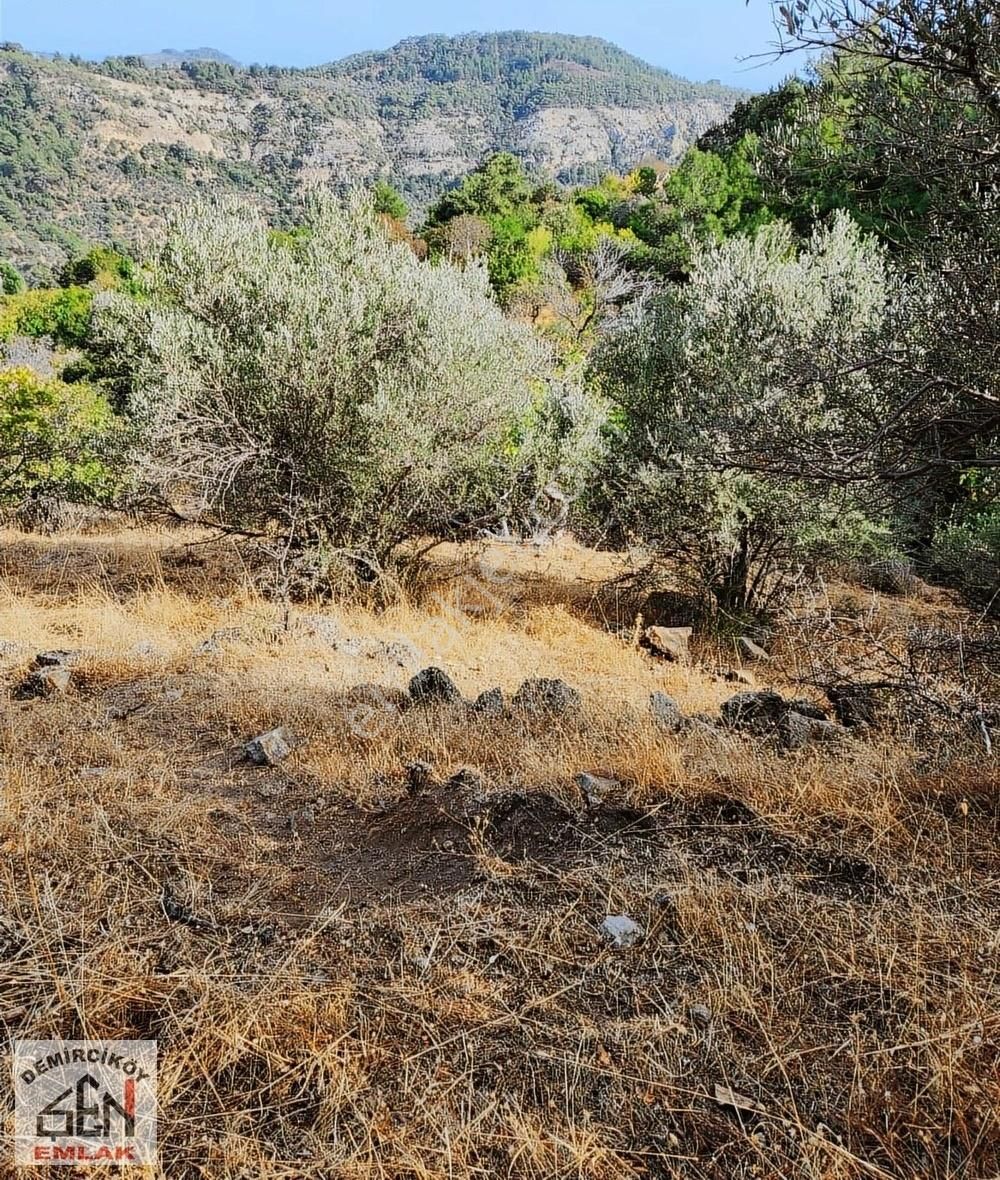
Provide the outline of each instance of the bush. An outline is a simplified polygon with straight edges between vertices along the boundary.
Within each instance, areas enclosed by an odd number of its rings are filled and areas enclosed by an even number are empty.
[[[809,572],[819,561],[874,555],[883,547],[882,529],[868,517],[857,492],[824,480],[822,438],[852,417],[877,417],[881,391],[865,370],[843,362],[876,340],[895,346],[890,296],[895,281],[879,248],[862,237],[847,217],[839,217],[799,252],[787,226],[767,227],[753,240],[738,238],[695,252],[691,282],[633,310],[594,355],[593,377],[612,404],[607,456],[590,501],[597,517],[609,522],[616,541],[643,540],[677,561],[697,590],[708,590],[721,610],[737,613],[762,609],[774,603],[795,576]],[[790,466],[783,474],[761,474],[781,467],[786,438],[812,439],[815,464]]]
[[[13,295],[22,292],[26,285],[23,278],[13,265],[4,260],[0,260],[0,295]]]
[[[92,292],[82,287],[73,286],[63,289],[34,289],[0,299],[0,341],[7,341],[19,336],[35,338],[48,337],[58,344],[67,347],[80,347],[86,340],[89,329],[93,300]]]
[[[933,571],[939,578],[959,588],[971,598],[995,611],[1000,603],[1000,505],[993,504],[957,519],[940,530],[935,538],[930,555]]]
[[[190,513],[235,529],[278,534],[294,547],[306,545],[350,554],[363,563],[382,564],[407,537],[443,534],[527,513],[539,479],[539,448],[527,439],[546,418],[548,353],[527,328],[506,320],[492,299],[484,269],[422,264],[407,245],[392,241],[372,207],[357,202],[346,208],[321,200],[311,207],[308,231],[291,251],[273,239],[258,211],[248,205],[228,204],[189,208],[177,216],[154,273],[149,300],[140,303],[112,294],[98,316],[98,347],[106,370],[119,376],[122,403],[142,433],[147,475],[158,494]]]
[[[55,379],[44,379],[28,368],[0,370],[0,504],[17,505],[30,498],[51,497],[83,502],[100,499],[111,490],[113,482],[106,454],[115,436],[116,423],[107,402],[96,390],[84,384],[68,385]]]

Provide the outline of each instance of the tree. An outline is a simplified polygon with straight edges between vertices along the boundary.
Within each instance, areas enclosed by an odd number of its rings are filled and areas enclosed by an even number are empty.
[[[880,539],[865,510],[879,510],[858,489],[838,485],[824,468],[829,439],[882,420],[886,390],[867,367],[850,364],[875,352],[900,359],[922,346],[918,331],[911,337],[910,293],[889,266],[884,251],[841,214],[800,252],[787,225],[766,226],[755,238],[737,237],[695,251],[690,281],[631,311],[595,352],[592,375],[612,406],[607,457],[592,500],[598,515],[609,521],[615,541],[643,540],[678,561],[722,611],[739,613],[764,607],[790,575],[822,558],[859,553]]]
[[[378,180],[372,190],[372,204],[376,212],[401,223],[405,223],[409,213],[407,205],[400,194],[391,184],[384,180]]]
[[[45,379],[26,367],[0,370],[0,504],[21,504],[29,497],[50,496],[83,501],[98,498],[114,486],[107,452],[116,431],[115,419],[105,399],[95,389],[83,384],[68,385],[56,379]]]
[[[22,292],[26,285],[23,278],[13,265],[4,260],[0,260],[0,294],[7,295],[13,295]]]
[[[408,246],[392,241],[369,204],[339,206],[317,198],[308,217],[309,232],[290,250],[271,238],[259,211],[247,205],[197,206],[179,213],[157,261],[149,299],[141,303],[112,294],[98,316],[98,341],[105,373],[116,378],[123,407],[140,429],[147,479],[160,498],[199,519],[279,538],[292,549],[308,547],[374,567],[385,565],[406,538],[447,534],[507,517],[514,520],[533,495],[534,473],[522,461],[544,404],[550,357],[528,328],[508,321],[491,298],[483,268],[421,264]]]

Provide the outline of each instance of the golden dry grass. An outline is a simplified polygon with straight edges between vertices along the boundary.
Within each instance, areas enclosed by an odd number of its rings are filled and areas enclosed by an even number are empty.
[[[252,593],[236,550],[193,535],[141,530],[110,536],[4,537],[0,606],[1,670],[10,689],[42,648],[79,649],[75,689],[64,697],[7,703],[1,735],[4,776],[0,825],[0,1020],[9,1037],[154,1036],[160,1044],[161,1175],[172,1177],[769,1177],[994,1177],[1000,1168],[1000,828],[995,761],[962,755],[930,767],[888,735],[787,757],[764,744],[708,732],[665,735],[646,716],[650,691],[670,692],[688,713],[714,712],[735,687],[714,674],[714,651],[692,669],[659,664],[601,625],[609,611],[600,587],[622,563],[578,548],[445,551],[420,597],[379,613],[350,602],[287,610]],[[413,665],[446,667],[467,698],[497,684],[510,693],[528,676],[561,677],[583,694],[579,718],[482,718],[455,707],[359,712],[349,690],[365,683],[401,690],[413,671],[371,644],[408,644]],[[405,766],[426,759],[441,782],[463,765],[476,768],[497,804],[480,812],[459,789],[439,784],[415,799],[405,789]],[[281,768],[250,768],[240,756],[247,737],[282,723],[301,741]],[[584,814],[572,778],[583,769],[621,779],[621,794],[595,817]],[[627,952],[604,947],[596,931],[604,915],[626,911],[646,928],[644,942]],[[753,1098],[763,1113],[740,1112],[713,1100],[716,1084]],[[760,680],[784,687],[798,660],[792,649]],[[165,917],[164,889],[180,900],[190,921]]]

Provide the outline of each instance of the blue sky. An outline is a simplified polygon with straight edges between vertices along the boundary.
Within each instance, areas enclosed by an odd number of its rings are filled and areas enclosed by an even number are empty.
[[[491,0],[426,0],[421,4],[393,0],[377,3],[346,3],[342,0],[82,0],[0,0],[0,39],[16,41],[31,49],[101,57],[111,54],[213,46],[243,61],[296,65],[320,64],[360,50],[385,48],[413,34],[524,29],[604,36],[651,63],[696,80],[718,79],[750,89],[765,89],[789,73],[788,62],[749,67],[738,59],[767,52],[773,38],[769,0],[681,0]]]

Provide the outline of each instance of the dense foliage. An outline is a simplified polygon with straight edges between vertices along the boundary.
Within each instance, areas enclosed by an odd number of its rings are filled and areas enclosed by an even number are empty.
[[[528,328],[506,319],[489,294],[485,274],[477,267],[426,266],[405,243],[395,242],[369,204],[315,203],[305,233],[291,240],[272,235],[260,214],[246,204],[193,208],[180,214],[154,268],[147,301],[112,295],[98,316],[98,343],[105,371],[119,374],[118,401],[136,426],[145,476],[160,496],[183,512],[239,529],[277,532],[291,546],[311,545],[380,567],[404,539],[522,515],[542,478],[545,455],[557,469],[560,455],[533,439],[558,394],[544,382],[551,374],[546,350]]]

